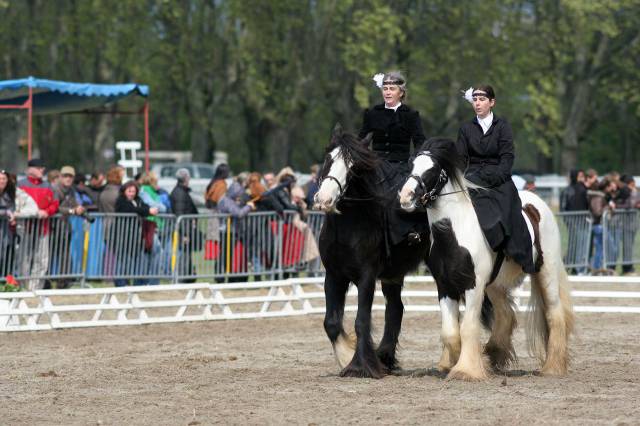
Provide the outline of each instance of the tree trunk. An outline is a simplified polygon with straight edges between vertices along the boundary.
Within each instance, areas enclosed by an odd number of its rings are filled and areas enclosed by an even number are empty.
[[[577,166],[577,160],[578,142],[586,115],[588,105],[592,88],[597,84],[597,76],[598,70],[602,64],[609,45],[609,38],[603,35],[599,41],[597,48],[590,66],[587,66],[584,59],[587,55],[579,55],[576,74],[578,80],[567,118],[562,139],[561,172],[565,173]]]

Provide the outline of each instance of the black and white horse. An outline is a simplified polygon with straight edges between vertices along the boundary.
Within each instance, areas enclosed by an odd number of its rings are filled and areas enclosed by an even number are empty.
[[[428,264],[437,284],[442,320],[443,351],[438,366],[440,370],[449,372],[448,377],[469,380],[482,380],[488,376],[480,340],[482,307],[485,291],[493,306],[493,321],[490,339],[483,349],[495,371],[502,370],[516,359],[511,337],[517,322],[510,293],[523,279],[525,275],[520,266],[507,257],[498,272],[494,268],[498,256],[491,249],[482,232],[468,192],[469,187],[485,191],[465,180],[461,171],[463,163],[452,140],[437,138],[428,140],[414,159],[412,173],[400,191],[400,203],[405,210],[412,211],[418,203],[426,205],[431,229],[432,248]],[[548,375],[564,375],[567,371],[569,358],[568,341],[573,325],[573,314],[568,291],[568,280],[562,260],[560,235],[554,215],[547,205],[534,193],[519,192],[534,247],[534,260],[541,264],[540,272],[531,275],[530,320],[527,329],[527,340],[532,351],[543,363],[541,373]],[[459,319],[459,302],[464,302],[465,310],[463,318]],[[491,282],[492,276],[497,274],[495,280]]]
[[[315,207],[327,213],[320,236],[319,247],[322,260],[326,270],[325,288],[326,310],[324,328],[331,342],[343,376],[380,378],[386,373],[397,368],[396,348],[400,332],[404,306],[401,299],[402,281],[393,280],[414,269],[427,257],[429,244],[427,235],[418,244],[410,246],[405,242],[390,246],[385,242],[384,210],[397,204],[396,193],[380,194],[381,182],[384,178],[379,169],[380,161],[376,155],[367,148],[369,140],[360,140],[356,136],[342,132],[340,127],[336,125],[321,174],[322,183],[315,197]],[[386,300],[385,324],[383,338],[375,351],[371,335],[371,312],[377,278],[382,280],[382,291]],[[351,281],[358,287],[358,308],[355,323],[355,336],[346,333],[343,327],[343,318],[346,294]]]

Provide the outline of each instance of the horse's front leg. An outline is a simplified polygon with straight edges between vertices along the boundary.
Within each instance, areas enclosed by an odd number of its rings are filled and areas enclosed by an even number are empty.
[[[481,313],[484,296],[484,287],[485,277],[476,276],[476,287],[465,291],[465,313],[460,327],[461,347],[460,357],[457,362],[448,374],[448,379],[459,379],[471,381],[477,381],[484,380],[488,378],[487,368],[483,356],[482,347],[480,339],[481,331]]]
[[[357,338],[356,349],[354,356],[350,363],[342,371],[340,375],[344,377],[362,377],[381,378],[384,374],[384,370],[374,350],[371,334],[371,312],[375,289],[375,276],[371,275],[367,275],[358,281],[356,284],[358,288],[358,309],[355,324],[355,329]]]
[[[355,352],[355,339],[353,335],[346,334],[343,327],[343,322],[345,299],[349,284],[349,280],[327,271],[324,284],[326,308],[324,323],[324,329],[332,344],[335,355],[340,368],[344,368],[352,359]]]
[[[457,362],[459,358],[461,349],[461,344],[459,320],[459,300],[445,296],[439,299],[439,303],[441,312],[441,337],[443,345],[443,349],[440,360],[437,367],[439,371],[445,372],[449,372]]]
[[[404,306],[402,302],[401,295],[404,280],[404,276],[400,276],[392,279],[385,279],[381,280],[382,290],[386,301],[384,334],[376,352],[379,359],[389,372],[400,368],[396,356],[396,350],[402,322],[404,310]]]

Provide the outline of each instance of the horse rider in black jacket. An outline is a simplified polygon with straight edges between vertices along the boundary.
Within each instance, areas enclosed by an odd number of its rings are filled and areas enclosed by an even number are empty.
[[[384,74],[378,74],[374,77],[385,102],[365,110],[362,127],[358,137],[363,138],[372,132],[372,150],[377,153],[382,161],[382,170],[384,177],[382,183],[385,194],[396,194],[403,184],[410,172],[408,163],[410,158],[412,144],[414,152],[418,150],[426,139],[423,131],[419,112],[411,108],[404,103],[406,95],[406,80],[400,72],[395,71]],[[428,235],[428,221],[426,212],[422,211],[407,213],[400,209],[396,196],[393,202],[387,210],[386,224],[387,244],[396,245],[407,238],[412,245]]]
[[[511,127],[505,119],[494,115],[491,108],[495,105],[495,94],[492,86],[486,85],[472,89],[471,101],[477,116],[462,125],[459,131],[457,145],[460,152],[467,159],[468,165],[465,176],[470,181],[487,189],[470,191],[471,199],[481,227],[489,244],[494,251],[502,251],[520,265],[527,274],[536,272],[532,255],[532,244],[530,235],[522,213],[522,206],[516,187],[512,180],[512,168],[514,160],[514,147]]]

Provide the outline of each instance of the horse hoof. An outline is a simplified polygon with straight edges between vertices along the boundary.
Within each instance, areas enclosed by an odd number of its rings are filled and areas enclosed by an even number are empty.
[[[489,376],[485,371],[479,371],[473,372],[458,370],[454,368],[449,373],[446,378],[446,380],[459,380],[471,382],[478,382],[487,380]]]
[[[448,365],[444,365],[438,364],[436,368],[440,373],[443,373],[448,374],[452,367]]]
[[[566,376],[567,372],[567,368],[553,368],[543,367],[538,373],[538,375],[549,377],[559,377]]]
[[[342,370],[339,375],[342,377],[366,378],[381,379],[384,375],[383,371],[375,371],[371,369],[367,369],[360,367],[356,367],[352,365],[349,365]]]
[[[386,369],[385,373],[388,375],[397,376],[406,376],[407,374],[405,370],[404,371],[401,367],[397,367],[393,369]]]
[[[381,352],[376,353],[378,359],[383,366],[386,371],[390,372],[398,370],[401,370],[398,360],[394,356],[387,353]]]
[[[484,350],[484,354],[488,356],[491,369],[495,372],[503,372],[507,370],[517,359],[513,347],[509,348],[505,348],[494,346],[487,345]]]

